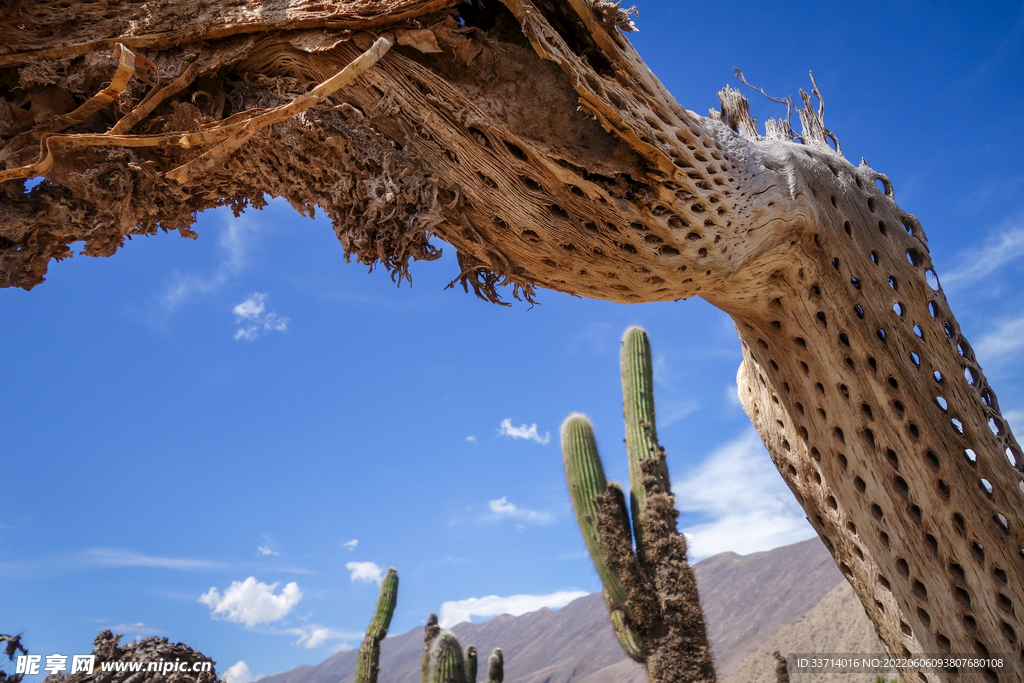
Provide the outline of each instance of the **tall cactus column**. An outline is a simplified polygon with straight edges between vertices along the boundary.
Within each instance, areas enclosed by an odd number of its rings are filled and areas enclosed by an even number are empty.
[[[365,638],[360,648],[355,679],[355,683],[376,683],[379,671],[380,642],[386,636],[397,600],[398,580],[397,571],[393,568],[389,568],[382,581],[375,612],[367,631]]]
[[[622,489],[616,484],[607,483],[589,419],[578,413],[569,416],[563,424],[561,434],[566,477],[577,519],[596,569],[602,581],[613,627],[622,647],[631,658],[646,665],[650,683],[714,683],[715,674],[693,573],[686,559],[686,544],[676,525],[677,517],[663,450],[658,443],[655,424],[650,342],[641,327],[627,329],[623,339],[621,358],[627,450],[631,483],[629,512]]]

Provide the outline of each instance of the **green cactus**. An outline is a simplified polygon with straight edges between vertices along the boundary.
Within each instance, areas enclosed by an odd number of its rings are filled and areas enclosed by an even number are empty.
[[[421,683],[429,683],[430,647],[439,634],[441,630],[438,624],[438,618],[435,613],[429,614],[425,628],[423,653],[421,663]]]
[[[382,581],[375,613],[367,630],[365,638],[360,648],[355,679],[355,683],[376,683],[379,670],[380,643],[387,633],[397,600],[398,576],[394,567],[388,569]]]
[[[602,581],[613,627],[621,646],[631,658],[647,666],[650,683],[714,683],[715,676],[706,629],[692,570],[687,562],[685,538],[677,531],[676,512],[663,450],[658,443],[655,425],[651,354],[647,334],[639,326],[628,329],[623,338],[621,357],[627,451],[631,483],[629,508],[620,486],[607,483],[589,419],[577,412],[568,417],[560,430],[567,483],[579,526],[596,569]]]
[[[442,630],[438,627],[436,615],[430,614],[425,629],[425,653],[421,669],[421,683],[475,683],[478,671],[478,656],[475,646],[468,646],[463,653],[456,637],[451,631]],[[503,683],[503,657],[500,649],[495,649],[489,659],[488,676],[488,683]]]
[[[468,646],[465,651],[464,657],[465,663],[465,677],[466,683],[476,683],[478,666],[477,657],[477,649],[473,646]]]
[[[455,635],[449,631],[443,629],[431,645],[429,653],[430,660],[428,673],[429,683],[465,683],[466,666],[461,648]]]
[[[488,683],[503,683],[503,654],[501,648],[495,648],[489,658],[488,665]]]

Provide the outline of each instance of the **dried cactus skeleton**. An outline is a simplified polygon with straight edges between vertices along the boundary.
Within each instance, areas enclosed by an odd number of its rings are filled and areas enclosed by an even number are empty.
[[[822,110],[801,109],[800,145],[786,122],[773,122],[762,137],[737,91],[720,92],[722,110],[705,119],[678,106],[624,38],[588,0],[399,0],[316,3],[298,0],[150,4],[125,0],[74,5],[43,0],[6,2],[0,12],[0,85],[0,179],[0,286],[33,287],[73,241],[83,241],[88,255],[111,255],[132,235],[173,229],[188,237],[197,211],[216,206],[262,206],[265,194],[282,197],[307,214],[318,204],[331,218],[346,254],[405,278],[410,260],[436,258],[433,235],[455,246],[462,271],[455,281],[494,302],[501,282],[528,299],[536,286],[619,302],[664,301],[699,295],[733,316],[744,349],[738,380],[743,403],[784,478],[893,653],[1009,653],[1024,666],[1024,457],[934,275],[919,221],[896,205],[890,180],[863,164],[856,168],[830,147]],[[954,672],[925,672],[910,666],[900,671],[905,681],[955,680]],[[330,95],[323,96],[351,64],[373,65]],[[962,671],[959,680],[1005,679],[1006,674]],[[42,171],[47,179],[26,193],[20,179]]]
[[[688,563],[686,541],[676,527],[677,516],[664,453],[658,442],[655,421],[651,351],[645,330],[633,326],[623,336],[621,359],[626,439],[631,485],[628,511],[622,488],[606,480],[590,420],[579,414],[570,415],[562,425],[561,438],[566,477],[576,516],[589,552],[603,585],[611,621],[619,642],[629,657],[646,665],[650,683],[714,683],[716,677],[694,575]]]

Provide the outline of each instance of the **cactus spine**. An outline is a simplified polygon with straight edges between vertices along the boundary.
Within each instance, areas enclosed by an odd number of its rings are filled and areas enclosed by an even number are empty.
[[[386,636],[397,600],[398,578],[396,570],[392,567],[388,569],[382,581],[375,612],[370,624],[367,629],[365,638],[360,648],[355,679],[355,683],[376,683],[379,670],[380,641]]]
[[[676,525],[676,512],[663,450],[658,442],[655,424],[651,354],[647,334],[639,326],[628,329],[623,337],[621,360],[627,452],[631,482],[628,512],[622,488],[606,480],[589,419],[575,412],[562,424],[561,439],[567,482],[579,526],[596,569],[602,581],[613,627],[622,647],[631,658],[647,665],[650,683],[714,683],[715,674],[693,573],[686,559],[686,544]]]
[[[503,654],[501,648],[496,648],[489,657],[488,666],[488,683],[503,683]]]

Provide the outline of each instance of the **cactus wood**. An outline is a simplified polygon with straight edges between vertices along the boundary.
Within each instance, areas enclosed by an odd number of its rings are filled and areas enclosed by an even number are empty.
[[[632,530],[623,491],[618,485],[607,483],[590,423],[582,414],[569,415],[562,427],[561,436],[567,483],[584,540],[602,582],[614,630],[624,650],[634,660],[646,664],[650,683],[714,682],[715,674],[693,573],[686,559],[686,541],[676,528],[676,512],[663,450],[658,443],[655,429],[650,347],[646,332],[635,326],[624,333],[621,356],[626,438],[631,485]]]
[[[355,683],[376,683],[379,670],[380,641],[386,636],[393,614],[397,600],[398,576],[394,567],[388,569],[382,581],[375,612],[370,624],[367,629],[365,638],[360,648],[355,678]]]

